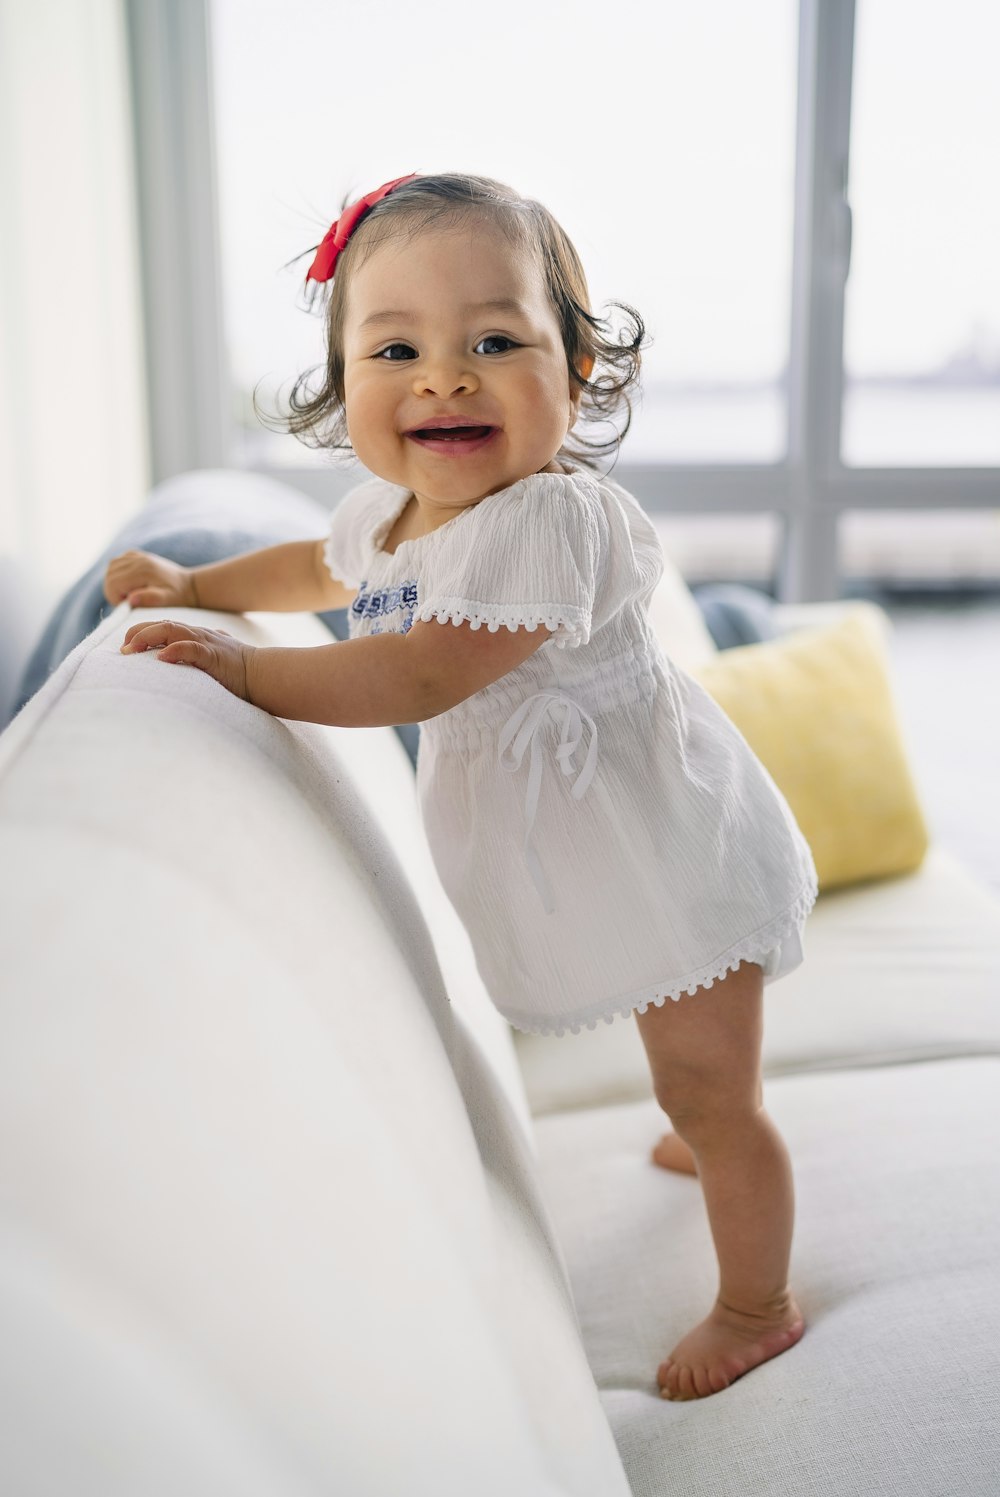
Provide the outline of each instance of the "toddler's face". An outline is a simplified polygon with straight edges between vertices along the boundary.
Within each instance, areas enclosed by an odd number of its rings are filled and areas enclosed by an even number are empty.
[[[579,392],[572,386],[557,319],[546,293],[540,266],[487,229],[472,227],[429,231],[383,244],[355,271],[348,292],[344,329],[345,403],[349,436],[359,460],[378,476],[411,489],[426,508],[442,511],[443,517],[550,465],[576,416]]]

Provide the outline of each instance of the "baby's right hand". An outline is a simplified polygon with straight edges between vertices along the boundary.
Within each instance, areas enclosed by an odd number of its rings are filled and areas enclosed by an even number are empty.
[[[126,601],[133,607],[151,607],[170,606],[199,607],[194,583],[189,569],[161,557],[140,551],[131,550],[113,558],[109,563],[104,578],[104,594],[109,603],[116,604]]]

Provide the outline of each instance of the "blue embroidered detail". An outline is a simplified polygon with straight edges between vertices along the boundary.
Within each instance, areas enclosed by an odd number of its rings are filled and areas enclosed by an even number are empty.
[[[392,588],[366,591],[367,579],[361,582],[358,594],[351,605],[351,612],[355,619],[382,619],[382,623],[372,625],[371,633],[390,632],[408,633],[412,626],[414,614],[418,601],[418,584],[415,578]],[[389,621],[387,615],[400,614],[400,618]]]

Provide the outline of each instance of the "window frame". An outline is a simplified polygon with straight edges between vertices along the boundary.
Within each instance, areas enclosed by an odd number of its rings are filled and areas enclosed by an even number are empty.
[[[774,581],[776,597],[783,602],[826,601],[839,597],[838,520],[846,509],[995,508],[1000,502],[1000,468],[847,468],[839,457],[844,387],[843,352],[845,289],[850,267],[852,220],[848,189],[856,0],[799,0],[796,128],[787,441],[787,457],[775,463],[630,464],[626,450],[614,474],[651,513],[770,512],[779,517],[780,541]],[[213,115],[209,0],[124,0],[128,32],[136,160],[152,470],[154,482],[194,468],[227,466],[228,375],[224,344]],[[353,480],[336,471],[260,465],[261,470],[332,506]]]

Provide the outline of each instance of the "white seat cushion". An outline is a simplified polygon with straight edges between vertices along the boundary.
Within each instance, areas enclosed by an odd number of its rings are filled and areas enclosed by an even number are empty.
[[[765,1075],[1000,1052],[1000,900],[970,877],[950,854],[933,847],[919,870],[911,875],[861,884],[821,895],[805,927],[805,961],[793,973],[765,987]],[[536,1113],[649,1097],[651,1089],[646,1058],[634,1022],[619,1022],[559,1039],[518,1034],[516,1044],[532,1110]]]
[[[768,1083],[764,1100],[790,1148],[798,1194],[791,1281],[807,1321],[806,1335],[796,1346],[704,1402],[668,1403],[656,1395],[655,1369],[679,1338],[709,1311],[718,1275],[697,1180],[662,1171],[647,1160],[663,1119],[653,1102],[550,1115],[538,1123],[542,1173],[566,1253],[587,1350],[636,1497],[824,1497],[844,1493],[856,1497],[996,1497],[1000,1455],[996,1392],[997,1348],[1000,1343],[1000,1178],[995,1159],[1000,1120],[1000,1060],[972,1059],[777,1079]]]

